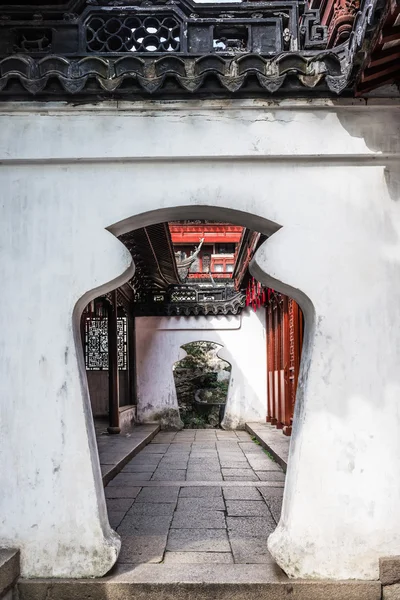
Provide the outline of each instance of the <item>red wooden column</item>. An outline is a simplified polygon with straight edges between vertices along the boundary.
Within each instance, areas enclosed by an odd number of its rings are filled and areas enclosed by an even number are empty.
[[[276,307],[275,303],[271,301],[271,339],[272,353],[271,376],[272,398],[272,405],[271,424],[276,426],[277,420],[276,409],[277,393],[275,377],[276,366],[277,362],[276,349]]]
[[[277,392],[276,405],[276,417],[277,421],[276,425],[277,429],[283,429],[282,391],[282,376],[281,378],[282,365],[282,310],[280,297],[278,297],[276,304],[276,372],[275,372]]]
[[[302,327],[300,310],[298,305],[293,300],[293,310],[294,332],[294,347],[293,364],[294,368],[293,373],[294,377],[293,380],[294,388],[293,409],[296,398],[296,395],[298,383],[300,363],[302,343]]]
[[[109,363],[109,423],[108,432],[111,434],[120,434],[119,407],[119,382],[118,365],[117,326],[117,291],[115,290],[111,293],[112,299],[108,309],[108,341]]]
[[[283,322],[282,326],[283,342],[283,364],[284,384],[283,397],[284,413],[283,423],[284,425],[283,432],[286,436],[291,434],[292,406],[290,392],[289,377],[290,355],[290,342],[289,319],[289,299],[287,296],[283,296]]]
[[[291,435],[294,407],[299,374],[300,362],[303,339],[303,317],[300,309],[296,302],[287,296],[274,294],[266,307],[267,315],[266,319],[267,335],[268,415],[266,420],[279,429],[283,429],[284,435]]]
[[[271,303],[266,307],[266,311],[267,351],[267,396],[268,400],[267,415],[267,422],[272,422],[273,414],[273,354],[274,350],[273,345],[273,335],[272,312]]]

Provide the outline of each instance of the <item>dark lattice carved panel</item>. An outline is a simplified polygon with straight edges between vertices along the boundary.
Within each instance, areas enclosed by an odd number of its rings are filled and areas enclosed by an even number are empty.
[[[183,290],[179,291],[175,291],[171,293],[171,302],[195,302],[196,300],[196,292],[191,290]]]
[[[85,319],[85,358],[87,370],[108,370],[108,319],[105,317],[89,317]],[[127,320],[125,316],[117,319],[117,324],[118,336],[117,340],[118,354],[118,368],[121,370],[127,370]]]
[[[117,340],[118,362],[118,368],[121,370],[127,370],[127,321],[126,317],[122,317],[117,319]]]
[[[87,51],[99,53],[142,52],[180,52],[181,27],[179,23],[174,17],[163,15],[152,16],[148,15],[126,16],[114,16],[110,18],[96,15],[90,18],[86,26],[86,35]]]

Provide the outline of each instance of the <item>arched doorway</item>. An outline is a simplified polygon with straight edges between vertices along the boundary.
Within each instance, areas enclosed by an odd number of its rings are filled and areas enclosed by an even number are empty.
[[[218,356],[218,352],[222,345],[207,341],[193,341],[180,347],[187,354],[173,365],[173,371],[181,420],[186,428],[216,428],[220,426],[224,416],[232,365]]]
[[[139,226],[184,217],[222,219],[274,233],[256,257],[251,269],[258,280],[295,298],[305,313],[306,332],[291,456],[282,520],[274,537],[273,554],[291,575],[327,577],[376,577],[378,554],[396,551],[396,535],[385,534],[393,525],[388,516],[395,507],[385,483],[392,469],[375,460],[389,441],[388,424],[396,422],[392,389],[397,389],[395,354],[395,327],[387,328],[386,323],[397,323],[396,302],[386,306],[383,327],[371,328],[367,321],[382,312],[381,294],[370,293],[377,281],[388,297],[396,297],[395,276],[387,277],[389,251],[379,253],[370,240],[379,240],[382,249],[388,247],[381,218],[396,222],[397,217],[373,150],[360,157],[360,137],[350,135],[343,124],[346,108],[272,107],[266,102],[243,107],[240,103],[217,110],[209,103],[189,109],[175,106],[158,111],[107,113],[106,108],[75,111],[64,108],[57,113],[5,115],[10,140],[15,140],[5,181],[1,220],[8,227],[4,247],[10,260],[2,264],[5,307],[1,336],[8,357],[0,377],[7,397],[19,399],[19,412],[6,411],[8,433],[5,462],[23,466],[17,485],[11,473],[6,476],[8,521],[2,528],[1,541],[22,547],[24,575],[101,575],[115,562],[118,545],[107,524],[80,343],[79,317],[85,305],[98,295],[116,288],[132,274],[131,258],[115,236]],[[57,541],[66,550],[51,561],[46,553],[58,523],[66,524]],[[374,551],[370,551],[371,530],[364,528],[370,504],[381,508],[373,527]],[[29,121],[29,153],[18,147],[21,118]],[[321,141],[330,139],[347,151],[335,163]],[[51,490],[52,510],[39,514],[40,499]],[[45,440],[35,434],[45,419],[51,437]],[[28,506],[32,520],[21,523],[18,516]],[[37,307],[35,318],[28,320],[26,305]],[[27,448],[35,448],[35,461],[26,460]],[[34,535],[31,525],[39,521],[41,536]],[[46,175],[32,178],[39,163]],[[71,509],[71,498],[81,498],[80,507]],[[69,144],[54,148],[54,139],[61,138]],[[50,276],[58,283],[47,293]],[[363,314],[353,309],[362,298]],[[53,148],[51,163],[43,148]],[[363,129],[356,110],[350,115]],[[42,474],[31,489],[36,469]],[[373,277],[363,267],[374,264]],[[375,427],[377,411],[383,426]],[[26,442],[23,449],[19,442],[22,431]],[[24,377],[19,377],[21,363],[25,369]],[[378,335],[380,352],[374,354]],[[83,144],[82,119],[86,125]],[[155,156],[153,140],[159,141]],[[345,495],[345,518],[341,509]],[[380,485],[369,485],[378,477]],[[34,141],[44,139],[40,148]]]

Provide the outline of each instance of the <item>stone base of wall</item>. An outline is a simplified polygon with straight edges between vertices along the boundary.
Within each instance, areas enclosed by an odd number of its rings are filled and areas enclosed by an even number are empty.
[[[398,554],[397,556],[385,557],[380,558],[379,563],[379,577],[383,587],[382,590],[382,596],[383,600],[400,600],[400,557]]]
[[[120,407],[120,422],[121,434],[125,434],[130,432],[134,426],[136,422],[136,405],[131,405],[127,406]]]

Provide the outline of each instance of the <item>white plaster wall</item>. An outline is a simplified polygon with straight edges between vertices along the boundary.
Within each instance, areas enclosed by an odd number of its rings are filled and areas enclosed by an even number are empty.
[[[101,575],[114,564],[120,544],[108,525],[79,336],[79,314],[88,300],[124,282],[133,274],[129,254],[113,235],[151,223],[179,218],[223,219],[274,234],[259,252],[252,268],[258,277],[278,290],[289,291],[299,301],[306,316],[306,339],[282,518],[270,541],[271,552],[291,577],[377,578],[379,555],[400,554],[400,410],[400,276],[400,121],[398,105],[322,101],[258,101],[114,104],[82,107],[26,104],[0,107],[0,280],[2,288],[2,309],[0,313],[0,545],[21,547],[23,576]]]
[[[189,342],[200,341],[210,341],[224,346],[218,352],[218,356],[231,364],[232,368],[223,427],[227,428],[243,428],[246,421],[265,421],[267,413],[266,378],[265,310],[260,310],[256,313],[247,308],[240,316],[196,317],[140,317],[136,319],[137,394],[138,398],[138,419],[143,422],[156,420],[165,409],[178,409],[176,391],[172,368],[175,363],[187,354],[181,347]]]

